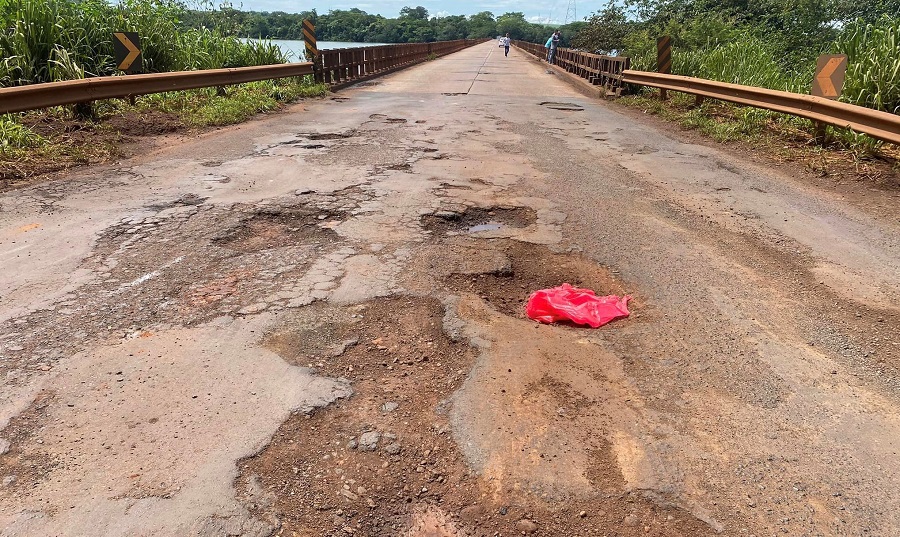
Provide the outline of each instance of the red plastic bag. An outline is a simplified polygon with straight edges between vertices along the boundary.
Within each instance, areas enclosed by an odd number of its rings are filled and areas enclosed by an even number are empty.
[[[540,290],[532,293],[526,307],[526,311],[529,318],[547,324],[562,320],[569,320],[577,324],[582,324],[597,328],[606,324],[616,319],[628,317],[630,313],[626,304],[631,297],[627,295],[620,298],[615,295],[599,297],[591,290],[575,288],[565,282],[561,287]]]

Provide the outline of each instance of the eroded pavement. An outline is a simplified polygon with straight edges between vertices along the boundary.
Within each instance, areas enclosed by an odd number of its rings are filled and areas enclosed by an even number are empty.
[[[674,138],[582,97],[514,49],[506,59],[491,42],[268,118],[161,149],[154,154],[4,194],[0,198],[0,370],[0,525],[3,535],[678,535],[892,535],[900,533],[898,379],[900,270],[897,215],[851,203],[801,180]],[[523,316],[529,292],[565,282],[634,297],[631,317],[598,330],[538,325]],[[897,195],[878,191],[878,204]]]

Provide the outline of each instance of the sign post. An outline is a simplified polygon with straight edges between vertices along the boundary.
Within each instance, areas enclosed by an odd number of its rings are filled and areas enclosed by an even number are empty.
[[[117,68],[127,74],[135,74],[143,72],[142,65],[142,55],[140,45],[140,38],[136,32],[115,32],[113,42]]]
[[[671,74],[672,63],[671,38],[670,36],[660,36],[657,41],[657,46],[658,56],[657,60],[658,72],[664,74]],[[660,89],[660,97],[662,101],[667,99],[667,89]]]
[[[305,43],[307,60],[313,63],[313,67],[315,72],[315,80],[320,83],[323,82],[319,61],[319,52],[317,46],[317,41],[315,29],[315,25],[311,21],[304,19],[302,22],[302,28],[303,38]]]
[[[813,96],[835,100],[840,97],[845,79],[848,62],[848,56],[843,54],[823,55],[818,58],[816,70],[811,90]],[[815,122],[815,134],[817,142],[822,143],[826,142],[826,127],[823,123]]]

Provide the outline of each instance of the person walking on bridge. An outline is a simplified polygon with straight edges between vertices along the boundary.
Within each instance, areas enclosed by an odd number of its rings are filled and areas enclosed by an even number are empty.
[[[508,57],[508,55],[510,48],[511,44],[510,35],[508,32],[505,37],[504,36],[502,40],[505,50],[505,57]]]

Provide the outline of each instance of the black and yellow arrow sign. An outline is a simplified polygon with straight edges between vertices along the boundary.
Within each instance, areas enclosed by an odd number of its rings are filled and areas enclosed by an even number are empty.
[[[318,56],[317,41],[316,39],[315,26],[310,20],[302,20],[302,31],[309,61],[314,61],[314,58]]]
[[[123,71],[129,74],[142,73],[142,56],[140,46],[140,40],[138,34],[134,32],[115,32],[113,41],[116,61],[119,70]]]

